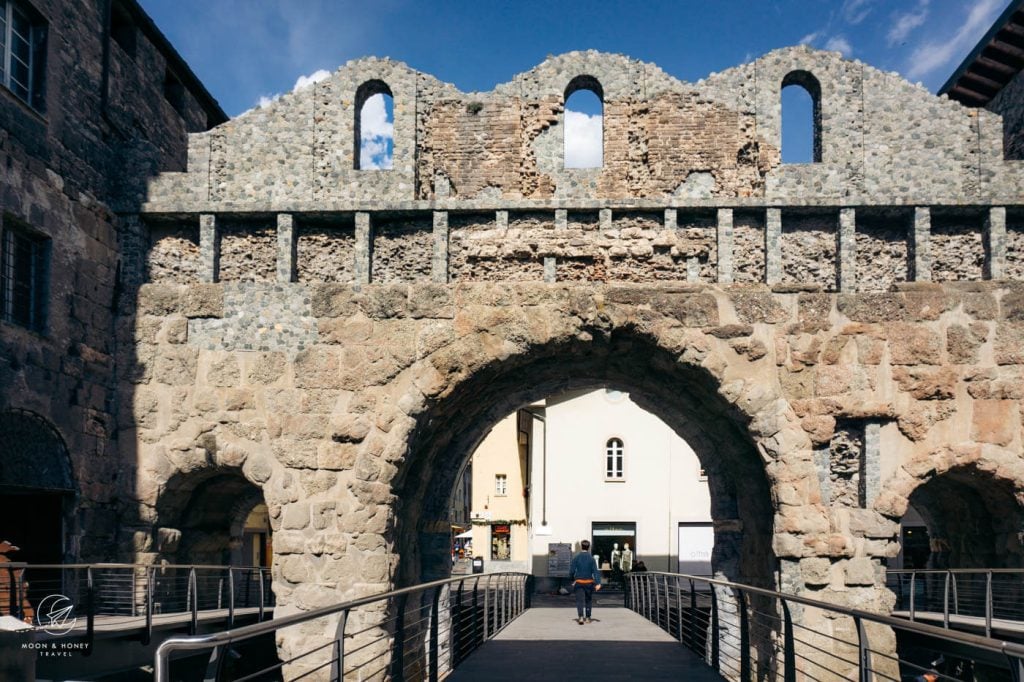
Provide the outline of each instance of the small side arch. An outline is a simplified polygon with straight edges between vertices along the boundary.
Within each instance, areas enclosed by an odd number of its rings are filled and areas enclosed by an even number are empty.
[[[377,131],[364,131],[363,114],[368,101],[373,97],[380,95],[389,99],[393,102],[393,94],[388,84],[381,79],[373,79],[365,82],[357,88],[355,97],[354,118],[354,170],[384,170],[392,168],[392,161],[393,148],[384,150],[384,163],[378,165],[365,163],[363,156],[365,139],[364,132],[374,133],[371,139],[380,137],[386,140],[383,144],[393,143],[393,133],[386,135],[377,136]],[[390,123],[393,124],[393,115]]]
[[[819,80],[810,72],[803,70],[795,70],[788,73],[782,80],[780,91],[782,114],[780,121],[783,159],[784,163],[803,162],[806,156],[795,159],[786,152],[795,148],[810,150],[809,161],[815,163],[822,162],[822,137],[821,88]],[[789,99],[783,91],[790,88],[802,90],[810,101],[808,106],[804,103],[786,101]],[[791,106],[795,106],[802,111],[786,112]]]

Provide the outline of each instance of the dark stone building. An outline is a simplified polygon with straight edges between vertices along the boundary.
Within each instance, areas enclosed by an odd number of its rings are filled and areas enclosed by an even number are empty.
[[[118,479],[133,474],[119,464],[117,442],[115,316],[122,290],[119,282],[122,254],[131,249],[133,221],[126,218],[144,199],[145,181],[160,171],[186,168],[187,133],[205,131],[228,117],[135,0],[0,0],[0,85],[0,350],[0,535],[23,548],[13,559],[37,562],[123,559],[117,549],[129,549],[119,536]]]

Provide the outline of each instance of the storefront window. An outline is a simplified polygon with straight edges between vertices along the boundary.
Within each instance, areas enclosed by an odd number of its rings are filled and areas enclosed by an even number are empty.
[[[491,524],[491,560],[510,560],[511,556],[511,543],[510,526],[507,524]]]

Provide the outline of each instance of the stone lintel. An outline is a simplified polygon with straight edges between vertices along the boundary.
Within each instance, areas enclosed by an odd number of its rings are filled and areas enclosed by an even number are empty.
[[[856,237],[855,233],[856,219],[856,208],[843,208],[839,211],[838,234],[838,243],[837,284],[839,292],[852,292],[856,290]]]
[[[432,282],[447,283],[449,274],[449,232],[448,211],[433,211],[433,243],[432,266]]]
[[[782,276],[782,256],[781,247],[782,225],[782,213],[780,208],[767,208],[766,212],[765,249],[766,283],[773,284],[781,282]]]
[[[717,228],[718,282],[724,284],[733,282],[733,208],[720,208],[717,212]]]
[[[219,273],[219,241],[216,226],[216,216],[212,214],[201,214],[200,219],[200,258],[201,262],[199,276],[201,282],[217,282]]]
[[[277,281],[286,283],[293,281],[296,268],[296,239],[294,219],[293,214],[283,213],[277,215]]]
[[[931,232],[930,207],[915,207],[913,224],[910,243],[910,270],[909,277],[910,281],[931,281],[930,230]]]
[[[372,253],[372,233],[371,214],[367,212],[356,212],[355,217],[355,241],[354,250],[355,254],[354,275],[356,285],[370,284],[372,275],[371,271]]]
[[[990,207],[985,225],[985,261],[984,278],[992,280],[1005,278],[1006,252],[1007,248],[1006,233],[1006,207]]]

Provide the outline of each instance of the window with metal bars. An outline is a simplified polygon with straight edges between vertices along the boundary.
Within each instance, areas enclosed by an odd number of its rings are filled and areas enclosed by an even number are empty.
[[[45,63],[47,28],[46,24],[31,7],[19,0],[0,0],[0,79],[0,83],[36,110],[43,111],[45,100]]]
[[[3,320],[22,326],[43,334],[46,328],[48,293],[50,240],[45,237],[20,227],[6,225],[0,238],[0,298]]]
[[[610,438],[606,444],[606,480],[624,480],[624,444],[622,440],[618,438]]]

